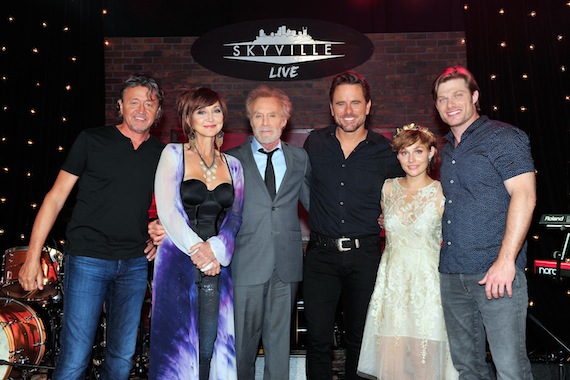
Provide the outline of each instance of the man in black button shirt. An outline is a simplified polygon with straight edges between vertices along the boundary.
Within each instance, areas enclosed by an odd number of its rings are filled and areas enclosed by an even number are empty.
[[[371,107],[370,91],[367,83],[361,75],[353,71],[348,71],[338,75],[333,79],[330,91],[330,109],[336,125],[311,132],[304,146],[309,155],[312,169],[309,221],[312,233],[305,260],[303,282],[303,293],[308,334],[307,339],[307,353],[308,379],[332,379],[331,353],[336,309],[342,291],[345,296],[345,317],[346,379],[360,378],[356,373],[358,358],[367,309],[373,289],[380,258],[379,234],[380,230],[377,220],[381,213],[380,204],[381,189],[385,179],[404,175],[388,139],[366,128],[365,123]]]

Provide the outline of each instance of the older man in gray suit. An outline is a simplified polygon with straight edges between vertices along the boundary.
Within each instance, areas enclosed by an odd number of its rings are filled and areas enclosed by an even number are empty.
[[[231,266],[233,278],[238,376],[240,380],[254,379],[256,358],[261,338],[265,355],[264,380],[289,379],[289,362],[291,317],[297,289],[302,277],[302,239],[298,211],[299,199],[307,211],[309,207],[309,187],[310,165],[306,151],[281,141],[281,136],[290,116],[292,107],[290,99],[282,90],[262,85],[250,92],[246,101],[246,108],[254,136],[249,138],[244,144],[227,152],[240,160],[244,169],[245,184],[243,222],[236,239],[235,249]]]

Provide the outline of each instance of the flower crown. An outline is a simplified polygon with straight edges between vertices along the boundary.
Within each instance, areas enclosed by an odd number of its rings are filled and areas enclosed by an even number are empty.
[[[427,128],[422,126],[415,125],[415,123],[411,123],[407,125],[405,125],[401,128],[397,128],[396,131],[396,135],[394,135],[394,137],[398,136],[401,133],[405,131],[417,131],[421,132],[425,134],[431,139],[435,138],[434,134]]]

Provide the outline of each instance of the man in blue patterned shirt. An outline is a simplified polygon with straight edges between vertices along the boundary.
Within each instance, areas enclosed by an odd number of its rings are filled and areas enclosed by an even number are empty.
[[[443,242],[439,267],[441,282],[442,301],[453,362],[462,379],[493,378],[486,362],[487,342],[499,379],[533,379],[526,349],[526,322],[528,295],[524,269],[526,265],[526,238],[536,201],[534,166],[528,137],[521,129],[479,115],[479,88],[472,74],[464,67],[449,67],[434,82],[432,91],[436,107],[442,120],[451,128],[445,137],[447,142],[442,151],[441,177],[446,203],[443,219]]]

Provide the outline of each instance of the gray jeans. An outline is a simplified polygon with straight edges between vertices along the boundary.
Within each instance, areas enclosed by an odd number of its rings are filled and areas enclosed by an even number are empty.
[[[468,275],[464,274],[440,274],[440,282],[442,303],[453,363],[460,375],[460,379],[465,380],[494,379],[486,362],[486,343],[488,342],[493,362],[497,370],[496,376],[497,380],[524,380],[533,378],[526,348],[526,322],[528,302],[527,282],[524,271],[518,268],[512,287],[514,296],[510,298],[505,294],[504,298],[488,300],[485,293],[485,287],[478,284],[485,274]]]

